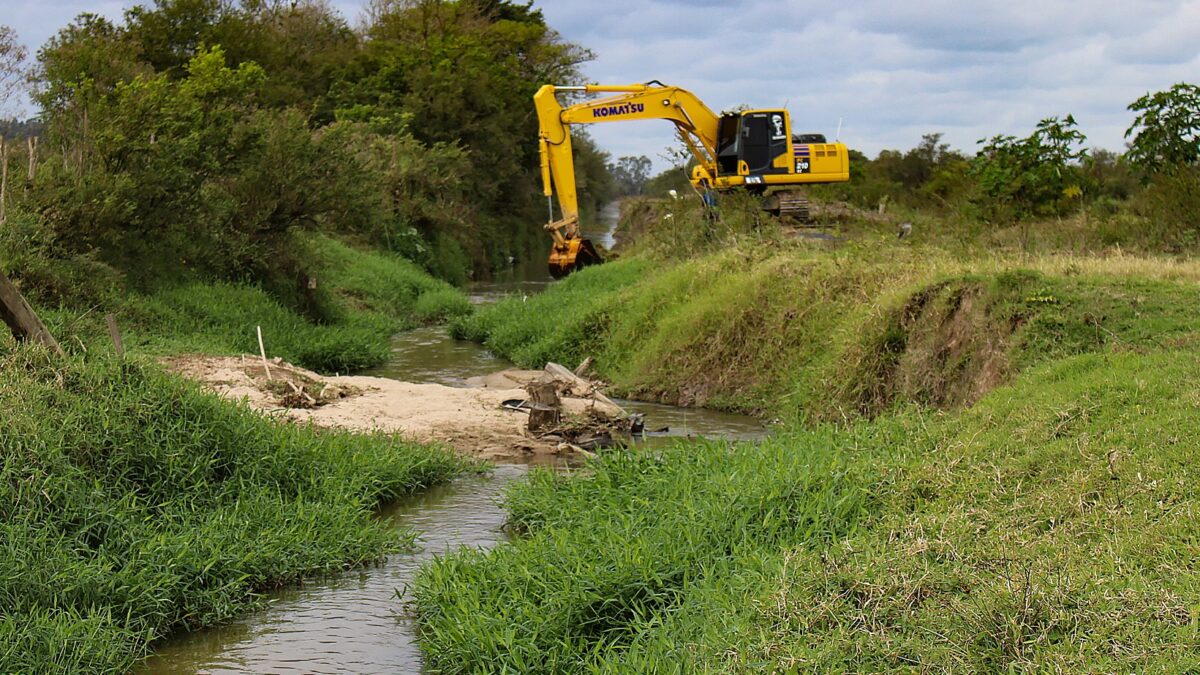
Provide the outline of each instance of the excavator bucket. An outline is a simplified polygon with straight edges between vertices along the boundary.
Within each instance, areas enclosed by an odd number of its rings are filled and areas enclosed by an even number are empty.
[[[560,279],[577,270],[589,265],[598,264],[604,261],[590,240],[576,237],[566,240],[562,245],[552,246],[548,263],[549,272],[552,278]]]

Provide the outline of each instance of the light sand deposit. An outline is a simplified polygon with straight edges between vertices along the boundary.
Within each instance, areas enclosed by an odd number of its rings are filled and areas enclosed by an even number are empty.
[[[415,384],[383,378],[360,376],[327,377],[283,362],[271,362],[269,380],[258,357],[223,357],[188,355],[163,360],[172,371],[199,381],[226,398],[244,401],[257,410],[317,426],[395,433],[414,441],[444,443],[464,453],[489,460],[571,452],[557,441],[534,438],[526,429],[527,414],[503,408],[505,400],[528,398],[522,386],[541,371],[506,371],[478,380],[473,388],[458,388],[435,384]],[[583,415],[594,409],[611,416],[614,411],[595,401],[573,398],[562,399],[564,413]]]

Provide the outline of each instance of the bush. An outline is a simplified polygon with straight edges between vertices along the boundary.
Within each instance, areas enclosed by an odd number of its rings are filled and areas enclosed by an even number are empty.
[[[1151,238],[1162,243],[1165,248],[1174,252],[1195,250],[1200,243],[1200,169],[1181,169],[1171,174],[1157,174],[1145,188],[1133,198],[1133,211],[1145,219],[1143,225]]]

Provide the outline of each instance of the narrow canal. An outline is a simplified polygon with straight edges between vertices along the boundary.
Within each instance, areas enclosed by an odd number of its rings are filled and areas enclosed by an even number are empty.
[[[422,565],[437,555],[463,546],[487,548],[505,540],[503,511],[498,502],[506,485],[525,476],[529,465],[500,463],[489,475],[464,478],[393,504],[379,516],[422,533],[415,552],[390,556],[384,563],[318,579],[272,593],[268,607],[220,627],[180,635],[163,642],[141,672],[154,675],[186,673],[414,673],[422,669],[422,656],[415,637],[416,626],[399,595]],[[395,336],[391,361],[367,374],[412,382],[433,382],[464,387],[466,379],[512,367],[478,344],[453,340],[442,327],[426,327]],[[748,416],[630,401],[619,401],[628,411],[644,413],[648,429],[668,429],[648,436],[642,443],[661,443],[680,436],[753,441],[767,433],[760,421]],[[490,303],[508,294],[535,294],[551,283],[542,265],[512,270],[495,280],[473,285],[469,291],[474,303]],[[591,236],[609,246],[616,209],[605,209],[609,231]]]

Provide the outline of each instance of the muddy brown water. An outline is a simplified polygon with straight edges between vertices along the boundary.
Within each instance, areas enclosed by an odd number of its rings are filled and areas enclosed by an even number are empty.
[[[405,588],[420,567],[438,554],[461,547],[489,548],[507,539],[502,527],[506,516],[498,502],[505,486],[526,476],[528,465],[502,463],[487,475],[463,478],[403,500],[384,510],[380,517],[421,532],[416,552],[392,555],[384,563],[313,580],[272,593],[267,607],[221,626],[176,636],[160,644],[140,672],[152,675],[198,673],[420,673],[423,659],[415,637],[416,625],[396,591]],[[494,372],[513,366],[476,343],[453,340],[441,326],[412,330],[394,337],[390,362],[366,374],[408,381],[464,386],[467,378]],[[685,437],[754,441],[767,435],[764,426],[754,418],[720,412],[620,400],[627,411],[644,413],[647,429],[669,428],[667,432],[651,433],[640,442],[654,445]],[[493,281],[473,285],[468,291],[474,302],[487,303],[510,294],[535,294],[551,283],[542,264],[513,269]],[[590,235],[610,243],[611,235]],[[605,214],[615,222],[615,209]]]

